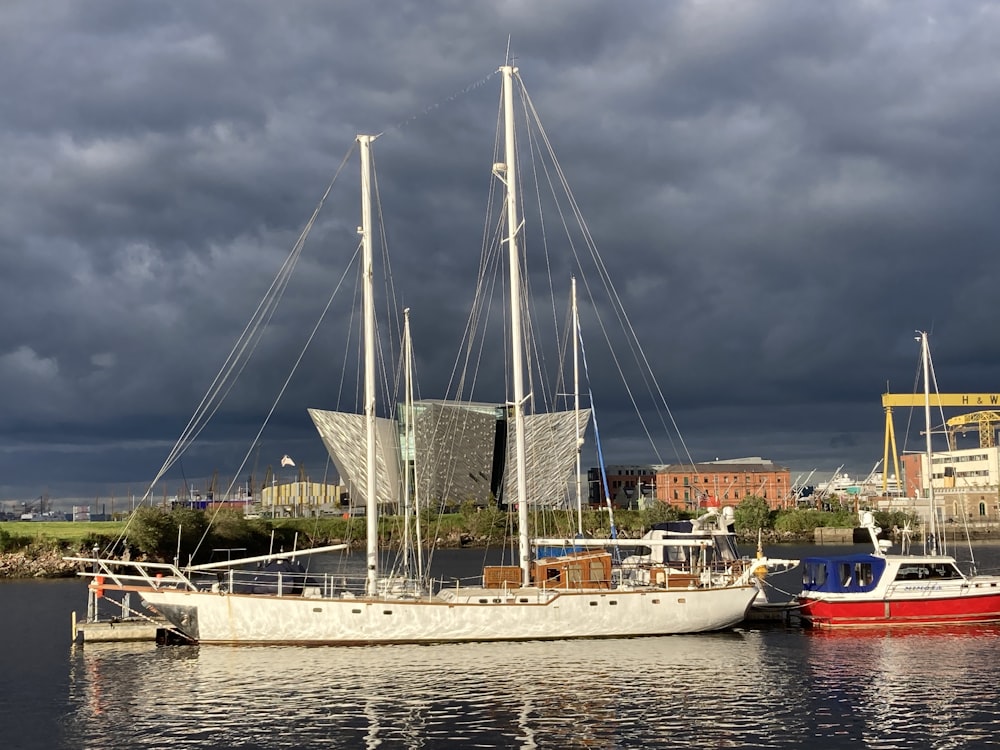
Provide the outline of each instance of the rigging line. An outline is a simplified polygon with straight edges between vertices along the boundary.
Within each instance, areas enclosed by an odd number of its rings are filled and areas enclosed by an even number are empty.
[[[555,155],[554,151],[542,125],[530,97],[525,90],[525,99],[532,112],[540,134],[547,148],[574,215],[581,229],[584,239],[598,270],[605,288],[613,302],[612,309],[623,328],[632,338],[626,337],[626,341],[636,362],[644,365],[646,369],[640,372],[640,376],[651,395],[655,391],[673,426],[684,452],[693,463],[688,449],[671,410],[656,380],[646,375],[653,373],[642,347],[637,347],[638,339],[620,297],[615,289],[606,266],[597,251],[597,247]],[[662,461],[629,386],[625,380],[626,389],[642,425],[658,457]],[[615,361],[624,380],[624,376],[602,320],[598,316],[598,321]],[[590,299],[593,304],[593,294],[586,275],[581,274]],[[673,443],[673,435],[660,418],[669,439]],[[518,79],[524,89],[523,82],[518,74]],[[576,252],[574,245],[574,257]]]
[[[309,219],[242,333],[233,347],[188,424],[144,496],[143,502],[149,497],[154,486],[200,433],[206,424],[197,425],[208,415],[208,420],[213,416],[231,389],[232,383],[225,389],[221,400],[211,409],[211,405],[223,390],[226,380],[230,377],[252,341],[258,340],[261,323],[270,320],[277,302],[282,295],[307,238],[334,185],[354,149],[353,143],[340,164]],[[245,360],[238,370],[237,377],[246,365]]]
[[[485,334],[490,324],[486,299],[491,296],[495,283],[495,277],[498,260],[494,246],[485,235],[472,304],[462,339],[462,344],[447,385],[446,393],[454,393],[457,400],[471,400],[475,390],[475,377],[485,344]],[[479,350],[476,358],[477,366],[473,373],[472,384],[467,386],[470,366],[475,348],[481,320],[483,335],[479,340]],[[502,222],[498,222],[493,232],[499,233]],[[490,268],[494,269],[491,276]],[[487,221],[486,228],[490,227]]]
[[[906,412],[907,417],[906,424],[904,428],[902,445],[900,451],[902,453],[906,453],[908,443],[909,435],[913,427],[913,420],[915,409],[911,406]],[[917,394],[922,372],[921,358],[918,356],[912,387],[911,394]]]
[[[382,396],[384,401],[383,406],[383,411],[387,416],[391,416],[395,414],[396,406],[393,394],[398,395],[398,379],[390,390],[390,371],[386,364],[386,360],[396,361],[395,355],[390,358],[385,358],[380,345],[377,369],[381,382]],[[377,342],[380,338],[379,335],[380,325],[376,318],[375,325],[375,334]],[[380,442],[376,436],[377,442]]]
[[[604,286],[612,302],[616,301],[617,295],[610,281],[610,276],[596,252],[596,247],[592,241],[586,242],[589,233],[581,212],[575,202],[572,192],[555,156],[554,151],[545,134],[539,118],[536,111],[534,120],[546,146],[564,193],[570,202],[575,217],[584,235],[585,243],[591,251],[591,255],[595,260]],[[655,452],[657,450],[654,442],[626,378],[603,321],[599,315],[597,319],[626,389],[640,422]],[[587,275],[583,271],[583,265],[577,252],[577,248],[572,241],[572,234],[569,230],[562,208],[557,199],[556,204],[562,219],[563,227],[569,240],[572,251],[581,272],[582,279],[592,304],[594,304],[593,290],[591,289]],[[618,306],[612,305],[612,309],[625,331],[629,332],[630,326],[627,322],[627,317],[623,320],[624,308],[618,298]],[[626,341],[636,362],[640,362],[635,343],[626,337]],[[552,195],[556,198],[556,193],[547,169],[545,169]],[[645,373],[640,374],[643,379],[649,392],[653,393]],[[532,106],[532,112],[534,110],[528,97],[526,106]],[[669,431],[665,429],[671,440],[673,439]],[[634,331],[632,333],[634,339]]]
[[[480,275],[474,305],[477,311],[476,328],[469,334],[474,337],[479,329],[478,320],[483,320],[475,369],[473,371],[471,384],[466,387],[471,349],[467,357],[462,377],[462,393],[467,392],[470,399],[475,392],[491,319],[492,301],[498,288],[503,290],[507,280],[503,271],[505,254],[503,250],[505,242],[503,229],[506,218],[504,207],[505,197],[498,185],[504,183],[504,179],[495,173],[490,173],[488,197],[484,221],[480,262]],[[498,98],[494,145],[494,163],[502,163],[504,136],[504,106],[502,93],[498,91]],[[509,361],[508,341],[505,316],[502,316],[500,338],[504,362]],[[504,367],[505,380],[504,387],[504,402],[509,388],[506,378],[510,375]]]
[[[296,264],[306,240],[335,183],[355,148],[352,143],[306,224],[262,299],[213,380],[191,418],[143,495],[138,505],[143,505],[151,496],[156,484],[188,448],[214,415],[233,386],[229,385],[221,399],[214,407],[210,407],[231,375],[250,342],[255,338],[259,340],[261,320],[269,321],[273,312],[272,308],[286,287],[292,270]],[[125,539],[134,517],[134,513],[129,516],[118,537],[119,541]],[[237,373],[237,378],[246,365],[245,361]]]
[[[976,562],[968,526],[968,513],[963,511],[962,518],[966,533],[966,540],[968,544],[973,574],[975,573]],[[940,392],[933,360],[928,347],[927,353],[928,363],[928,368],[930,375],[933,392],[940,397]],[[940,417],[946,436],[948,431],[947,424],[942,406],[939,398],[938,408]],[[929,481],[933,481],[933,473],[932,468],[929,464],[928,469]],[[948,450],[950,450],[950,445],[948,445]],[[928,460],[930,464],[930,456]]]
[[[498,219],[495,226],[491,220],[496,199],[498,179],[491,173],[488,183],[486,210],[482,231],[478,272],[472,304],[457,356],[447,386],[446,393],[454,392],[456,399],[465,394],[465,381],[472,347],[483,305],[483,291],[486,281],[488,269],[493,252],[493,239],[501,232],[502,220]],[[494,162],[496,162],[501,142],[501,131],[500,127],[502,106],[501,96],[495,132],[494,153]],[[462,365],[462,353],[465,349],[465,361]]]
[[[401,360],[402,341],[403,335],[400,326],[402,315],[400,306],[394,304],[398,298],[390,259],[388,239],[382,206],[380,189],[375,160],[374,150],[371,155],[372,178],[375,195],[375,201],[377,209],[382,262],[384,267],[383,282],[385,290],[386,312],[386,321],[390,328],[390,351],[392,359],[396,359],[397,354],[394,348],[396,342],[400,342],[398,355]],[[398,394],[398,383],[394,392]],[[380,352],[382,347],[380,342]]]
[[[492,296],[489,292],[479,291],[475,296],[468,329],[472,329],[466,338],[465,361],[455,393],[456,399],[470,402],[474,396],[477,377],[482,364],[486,343],[486,334],[489,323],[489,316],[484,314],[486,299]],[[469,416],[457,410],[450,410],[448,416],[434,426],[434,436],[442,432],[456,442],[468,429]],[[481,267],[478,288],[489,290],[495,286],[495,280],[501,266],[499,253],[494,252],[487,257],[488,265]],[[450,464],[442,480],[444,485],[442,497],[447,497],[455,483],[456,472],[458,468],[456,464]],[[465,385],[473,358],[475,354],[472,370],[472,381],[467,391]],[[480,320],[483,321],[482,336],[475,336]],[[486,273],[492,268],[492,274]]]
[[[487,264],[483,269],[483,284],[477,291],[477,329],[480,333],[471,372],[471,380],[467,384],[469,359],[465,363],[466,371],[463,375],[463,392],[467,394],[467,399],[472,399],[477,389],[478,377],[484,358],[489,332],[493,319],[491,312],[493,308],[492,301],[500,288],[502,297],[506,277],[504,273],[504,256],[502,244],[497,238],[502,232],[503,219],[499,215],[495,228],[496,234],[491,245],[491,253],[487,259]],[[501,323],[501,337],[504,354],[502,362],[507,361],[507,339]]]
[[[471,401],[475,391],[475,380],[482,360],[485,347],[485,336],[478,338],[471,332],[466,343],[465,363],[461,375],[461,384],[456,389],[455,395],[457,400]],[[441,426],[445,434],[457,440],[459,435],[464,435],[468,421],[468,416],[455,409]],[[484,332],[489,318],[484,316],[482,302],[485,296],[477,293],[470,317],[470,327],[477,330],[479,319],[484,320]],[[443,479],[447,495],[453,487],[457,466],[452,463]],[[470,361],[475,353],[475,365],[472,369],[472,383],[466,392],[465,383],[469,375]],[[487,282],[488,277],[480,276],[480,288]],[[482,268],[481,273],[485,272],[488,268]]]
[[[354,288],[354,294],[349,308],[350,312],[347,329],[348,333],[344,343],[344,354],[341,361],[341,374],[336,396],[335,403],[337,410],[341,410],[344,398],[344,389],[346,382],[348,363],[353,361],[350,355],[352,336],[355,330],[355,319],[360,306],[358,300],[361,283],[361,269],[358,268]],[[355,258],[361,247],[360,240],[355,252]],[[356,382],[360,375],[356,369]],[[357,393],[355,393],[355,403],[357,403]]]
[[[556,305],[555,285],[553,280],[551,256],[550,254],[544,213],[541,209],[542,203],[541,199],[540,184],[538,177],[538,163],[541,159],[541,150],[537,148],[537,140],[533,137],[534,131],[530,126],[529,109],[524,100],[526,93],[522,85],[519,89],[521,96],[522,106],[521,110],[525,121],[524,131],[527,135],[528,151],[531,158],[531,171],[536,202],[539,210],[537,217],[543,250],[543,254],[549,289],[549,296],[554,331],[558,331],[558,316]],[[522,216],[526,214],[523,204],[527,191],[522,190],[519,194],[522,199]],[[543,355],[539,363],[539,373],[546,372]],[[546,396],[551,399],[554,408],[555,390]],[[527,255],[526,242],[525,237],[525,255]],[[562,372],[560,367],[556,372]]]
[[[243,471],[278,405],[289,385],[330,308],[345,280],[349,271],[357,257],[359,252],[357,248],[353,256],[346,266],[343,274],[335,287],[295,361],[278,394],[274,400],[262,424],[236,472],[233,477],[238,477]],[[195,549],[194,554],[197,554],[222,506],[220,504],[216,509]],[[234,479],[227,489],[228,496],[231,492],[236,480]]]
[[[406,118],[387,128],[384,132],[400,131],[427,116],[432,112],[463,97],[486,84],[497,74],[498,70],[493,70],[484,77],[467,85],[451,94],[426,107],[421,111]]]
[[[293,269],[303,248],[306,240],[337,178],[350,157],[354,147],[353,143],[337,170],[332,180],[284,264],[278,276],[272,284],[247,327],[234,348],[235,357],[231,354],[227,361],[230,365],[225,377],[220,381],[221,373],[216,379],[218,386],[211,395],[212,400],[219,401],[207,418],[202,415],[204,422],[193,435],[189,434],[186,441],[188,445],[195,439],[225,399],[255,350],[262,333],[262,325],[265,329],[269,324],[285,291]],[[226,378],[230,378],[229,384],[220,399],[219,394],[223,389]],[[235,377],[231,376],[241,358],[242,362]],[[249,355],[245,353],[252,343],[253,347]]]
[[[571,306],[569,306],[561,328],[557,332],[558,361],[560,362],[555,388],[556,397],[563,399],[564,407],[569,408],[566,402],[569,396],[567,378],[564,365],[568,354],[569,345],[572,340],[573,323]]]
[[[465,350],[465,361],[461,374],[461,393],[456,389],[455,397],[465,401],[471,401],[475,395],[476,383],[484,357],[490,320],[489,311],[486,301],[492,297],[492,291],[495,287],[497,277],[502,271],[502,255],[499,251],[499,243],[489,245],[486,249],[488,253],[484,258],[485,263],[480,269],[479,280],[470,320],[471,331],[467,339]],[[456,410],[444,425],[445,434],[456,437],[464,434],[468,427],[469,416]],[[444,482],[447,495],[455,483],[457,465],[453,464],[448,467]],[[482,335],[476,336],[480,321],[482,321]],[[466,382],[470,377],[470,363],[471,365],[471,381],[466,389]]]
[[[617,531],[614,519],[613,507],[608,486],[602,447],[598,428],[597,411],[594,405],[591,383],[589,376],[589,371],[582,331],[577,330],[577,334],[580,348],[580,354],[586,380],[592,418],[594,426],[595,442],[597,454],[598,466],[601,475],[606,505],[609,517],[610,527],[610,538],[617,539]],[[620,564],[620,550],[616,545],[615,550],[615,560]]]

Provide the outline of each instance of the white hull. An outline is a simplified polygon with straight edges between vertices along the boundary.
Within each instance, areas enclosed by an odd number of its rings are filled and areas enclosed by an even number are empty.
[[[324,644],[335,645],[624,637],[706,632],[732,627],[742,621],[758,590],[750,585],[707,589],[643,589],[554,592],[533,588],[506,591],[495,589],[453,589],[427,599],[393,599],[297,597],[219,593],[165,589],[141,592],[141,597],[189,637],[201,643],[238,644]]]

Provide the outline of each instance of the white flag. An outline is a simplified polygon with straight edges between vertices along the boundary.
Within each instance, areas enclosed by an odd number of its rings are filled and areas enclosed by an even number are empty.
[[[281,467],[287,467],[289,466],[294,468],[295,464],[291,457],[285,454],[281,460]]]

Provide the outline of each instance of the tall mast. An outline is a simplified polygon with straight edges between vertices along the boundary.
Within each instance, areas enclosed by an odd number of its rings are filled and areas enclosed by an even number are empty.
[[[404,497],[405,503],[404,526],[404,567],[407,580],[411,579],[410,562],[410,525],[415,519],[415,543],[417,574],[419,580],[423,581],[423,568],[419,494],[416,478],[416,458],[417,454],[413,384],[413,363],[409,308],[405,308],[404,313],[405,424],[406,428],[404,439],[407,448],[404,469]],[[411,456],[413,474],[411,475]]]
[[[513,403],[515,442],[516,501],[518,514],[519,562],[523,585],[530,585],[530,548],[528,534],[528,523],[524,403],[524,380],[521,337],[522,333],[520,288],[521,278],[517,237],[521,228],[517,207],[517,196],[516,147],[514,133],[513,90],[513,77],[518,68],[506,65],[499,69],[503,82],[505,138],[505,163],[494,165],[494,174],[505,184],[507,217],[511,320]]]
[[[926,477],[928,492],[928,500],[930,516],[929,537],[930,545],[929,554],[937,554],[938,543],[936,525],[936,517],[937,513],[934,494],[933,479],[930,392],[930,370],[929,361],[930,357],[928,341],[926,332],[920,332],[921,352],[924,384],[925,408],[926,462],[927,466]]]
[[[404,419],[405,429],[403,443],[405,447],[403,464],[404,480],[403,494],[404,506],[403,559],[404,577],[410,580],[410,530],[411,514],[410,451],[412,431],[412,403],[410,329],[409,308],[405,308],[403,312],[404,318],[404,336],[403,343],[404,365]]]
[[[573,360],[574,382],[574,413],[576,433],[576,469],[575,478],[576,502],[578,526],[578,537],[583,538],[582,515],[581,478],[581,449],[582,445],[580,425],[579,382],[579,359],[578,355],[579,343],[579,319],[578,315],[575,277],[572,277],[571,282],[573,326]]]
[[[373,274],[371,184],[370,166],[371,155],[370,146],[374,136],[360,134],[357,138],[360,147],[361,170],[362,225],[359,231],[362,236],[363,325],[364,351],[364,378],[365,382],[364,411],[366,430],[366,509],[367,571],[366,592],[370,597],[377,593],[378,568],[378,506],[376,494],[376,425],[375,402],[375,322],[373,293]]]

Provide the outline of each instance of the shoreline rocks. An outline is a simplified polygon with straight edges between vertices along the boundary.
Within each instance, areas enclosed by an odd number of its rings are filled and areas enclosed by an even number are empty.
[[[77,569],[76,564],[63,560],[63,551],[47,550],[37,552],[23,550],[15,552],[0,553],[0,578],[11,579],[42,578],[57,578],[72,577],[76,575]]]

